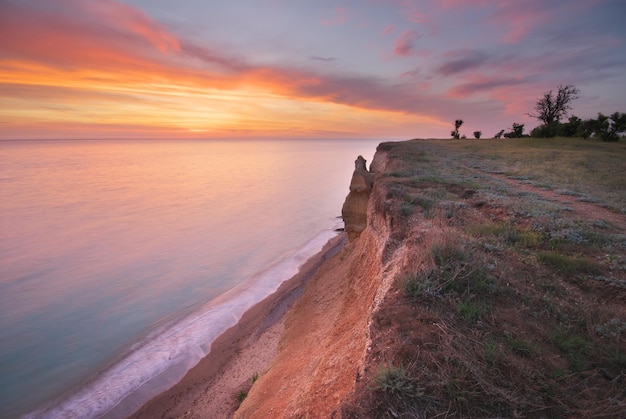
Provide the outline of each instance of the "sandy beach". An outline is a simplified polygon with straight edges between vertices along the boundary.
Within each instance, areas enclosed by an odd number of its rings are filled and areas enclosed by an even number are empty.
[[[308,281],[323,264],[345,246],[347,240],[345,234],[340,234],[328,242],[320,252],[308,260],[300,269],[299,273],[283,283],[277,291],[247,311],[236,325],[229,329],[214,342],[208,355],[197,365],[186,374],[180,382],[165,392],[153,398],[130,417],[135,418],[156,418],[197,417],[226,418],[232,416],[238,406],[237,395],[241,390],[246,391],[252,384],[252,377],[265,371],[276,354],[281,336],[285,326],[285,315],[302,294]],[[111,417],[120,416],[112,412]]]

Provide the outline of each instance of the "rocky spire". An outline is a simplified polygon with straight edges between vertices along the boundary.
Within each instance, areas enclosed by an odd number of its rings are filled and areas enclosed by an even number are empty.
[[[367,209],[369,197],[373,184],[373,174],[368,171],[366,167],[366,160],[361,156],[359,156],[355,162],[355,167],[350,184],[350,191],[343,205],[342,212],[346,232],[350,241],[358,238],[360,234],[367,226]]]

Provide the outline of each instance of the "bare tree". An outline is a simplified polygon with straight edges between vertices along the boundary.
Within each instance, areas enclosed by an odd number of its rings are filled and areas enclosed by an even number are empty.
[[[571,108],[570,104],[573,100],[577,99],[580,92],[574,85],[567,85],[565,86],[559,85],[556,95],[554,95],[552,90],[545,93],[543,97],[536,102],[535,109],[535,113],[526,114],[541,121],[546,125],[550,124],[554,122],[558,122],[567,115],[567,113]]]

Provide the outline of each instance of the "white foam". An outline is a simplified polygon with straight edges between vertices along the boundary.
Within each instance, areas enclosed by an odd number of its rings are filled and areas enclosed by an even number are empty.
[[[209,352],[212,342],[225,331],[237,323],[248,309],[277,290],[282,283],[296,274],[305,261],[320,251],[327,242],[337,234],[333,229],[321,233],[293,254],[287,256],[265,270],[208,303],[200,309],[180,322],[148,338],[126,357],[69,397],[28,414],[25,418],[62,418],[125,417],[131,414],[150,398],[174,385]]]

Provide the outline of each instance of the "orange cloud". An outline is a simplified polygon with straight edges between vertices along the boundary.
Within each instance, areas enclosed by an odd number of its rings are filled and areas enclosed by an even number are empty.
[[[10,138],[19,135],[58,136],[63,134],[90,136],[95,131],[105,136],[115,136],[126,130],[130,136],[152,136],[155,130],[173,136],[223,136],[234,133],[238,135],[277,135],[283,133],[312,136],[315,132],[349,136],[365,132],[369,135],[393,135],[394,130],[424,131],[427,127],[441,128],[437,110],[458,106],[446,99],[428,97],[416,89],[403,85],[390,85],[376,78],[317,74],[303,69],[253,66],[218,49],[196,45],[177,37],[139,11],[113,0],[84,1],[74,0],[50,0],[40,9],[27,1],[0,3],[0,99],[3,103],[0,119],[3,138]],[[399,48],[408,54],[419,35],[409,30]],[[346,9],[337,11],[345,16]]]

